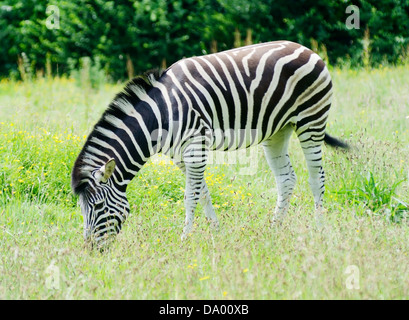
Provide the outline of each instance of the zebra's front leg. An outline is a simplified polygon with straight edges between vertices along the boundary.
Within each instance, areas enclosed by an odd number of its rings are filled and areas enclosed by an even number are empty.
[[[186,213],[185,224],[182,235],[181,239],[184,240],[188,236],[191,231],[193,226],[194,216],[195,210],[199,201],[202,197],[202,194],[206,186],[205,184],[204,175],[205,165],[185,164],[186,185],[185,186],[185,197],[184,195]]]
[[[185,224],[182,235],[181,239],[185,240],[191,231],[192,231],[194,219],[194,213],[199,200],[203,207],[204,211],[206,217],[210,223],[212,228],[218,229],[219,223],[212,204],[210,194],[208,190],[204,180],[201,188],[197,182],[197,187],[193,186],[192,188],[192,180],[190,183],[186,182],[185,197],[185,205],[186,213]]]
[[[194,190],[186,180],[185,194],[184,198],[185,208],[186,213],[185,224],[181,238],[181,240],[185,240],[189,234],[192,230],[194,218],[194,215],[198,200],[199,200],[199,193],[196,193]]]
[[[322,228],[324,224],[323,207],[323,198],[325,190],[325,178],[324,171],[322,167],[322,162],[321,143],[314,143],[316,144],[306,143],[302,143],[301,145],[303,149],[306,160],[309,173],[309,184],[314,197],[315,215],[316,223],[318,228]]]
[[[184,162],[175,162],[175,163],[186,176],[185,204],[186,212],[185,227],[182,236],[182,240],[185,239],[192,229],[194,217],[194,212],[197,205],[197,201],[194,194],[191,189],[192,182],[190,178],[188,178],[187,173],[186,166]],[[205,215],[207,219],[210,223],[212,228],[218,230],[219,226],[219,222],[218,220],[212,204],[210,193],[204,179],[204,170],[203,173],[199,175],[202,176],[202,191],[200,196],[199,201],[203,208]],[[192,168],[189,170],[193,170],[193,177],[195,172],[202,172]],[[198,176],[196,176],[196,181],[198,181]],[[189,175],[192,176],[192,173]]]

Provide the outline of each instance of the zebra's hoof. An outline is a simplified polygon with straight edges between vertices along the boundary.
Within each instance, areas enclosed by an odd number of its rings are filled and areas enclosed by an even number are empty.
[[[211,225],[211,229],[217,232],[220,230],[220,226],[218,221],[211,221],[210,224]]]
[[[191,236],[191,233],[187,233],[183,232],[181,236],[181,241],[183,241],[187,240],[188,236]]]
[[[320,215],[315,217],[315,224],[316,228],[318,231],[322,231],[326,225],[326,223],[325,219],[323,215]]]
[[[271,219],[271,227],[279,227],[283,225],[283,217],[275,216]]]

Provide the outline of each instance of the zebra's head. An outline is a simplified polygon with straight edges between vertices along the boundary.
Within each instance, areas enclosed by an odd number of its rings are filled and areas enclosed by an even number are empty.
[[[84,239],[94,247],[101,249],[105,248],[115,237],[121,229],[122,225],[129,213],[129,205],[124,193],[118,190],[115,186],[112,176],[115,170],[115,160],[111,159],[98,169],[92,169],[89,167],[82,168],[82,175],[84,175],[84,170],[88,170],[86,182],[77,192],[79,195],[81,209],[84,221]]]

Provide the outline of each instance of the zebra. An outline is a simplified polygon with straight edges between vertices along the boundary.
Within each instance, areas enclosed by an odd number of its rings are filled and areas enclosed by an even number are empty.
[[[186,215],[181,239],[185,239],[192,229],[196,205],[201,202],[207,220],[217,229],[219,225],[204,175],[210,151],[219,150],[225,151],[242,149],[259,144],[263,146],[266,159],[275,177],[278,194],[273,218],[274,222],[280,223],[288,211],[290,198],[296,183],[296,175],[292,167],[288,152],[289,139],[294,131],[299,140],[307,163],[316,214],[322,211],[324,188],[324,175],[321,152],[323,142],[335,147],[348,148],[347,144],[327,134],[325,129],[331,104],[332,86],[330,74],[323,60],[314,52],[302,45],[288,41],[272,41],[205,55],[182,59],[163,71],[152,71],[129,81],[122,91],[116,95],[90,133],[74,164],[71,181],[73,192],[78,196],[84,219],[84,239],[100,247],[107,245],[119,232],[130,211],[126,195],[127,186],[149,158],[158,153],[167,154],[186,176],[184,200]]]

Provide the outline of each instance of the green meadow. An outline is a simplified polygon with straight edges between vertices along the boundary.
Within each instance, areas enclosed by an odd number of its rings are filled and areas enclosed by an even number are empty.
[[[291,139],[290,155],[298,180],[288,215],[281,226],[270,226],[276,199],[276,186],[260,147],[255,147],[253,154],[257,160],[253,174],[242,174],[245,164],[222,161],[208,165],[206,179],[220,223],[220,230],[216,233],[207,223],[200,207],[196,211],[194,230],[185,242],[180,240],[184,219],[184,176],[165,156],[156,156],[144,166],[127,189],[132,212],[116,240],[106,252],[91,251],[83,242],[83,219],[77,200],[70,190],[70,175],[73,164],[89,132],[116,93],[121,90],[123,84],[100,84],[95,88],[68,78],[43,78],[22,82],[4,80],[0,81],[0,299],[409,299],[409,226],[408,221],[409,207],[409,94],[408,65],[368,70],[332,69],[335,97],[328,124],[328,133],[347,141],[351,146],[349,153],[324,146],[324,167],[326,174],[325,219],[322,229],[316,227],[306,164],[296,136]]]

